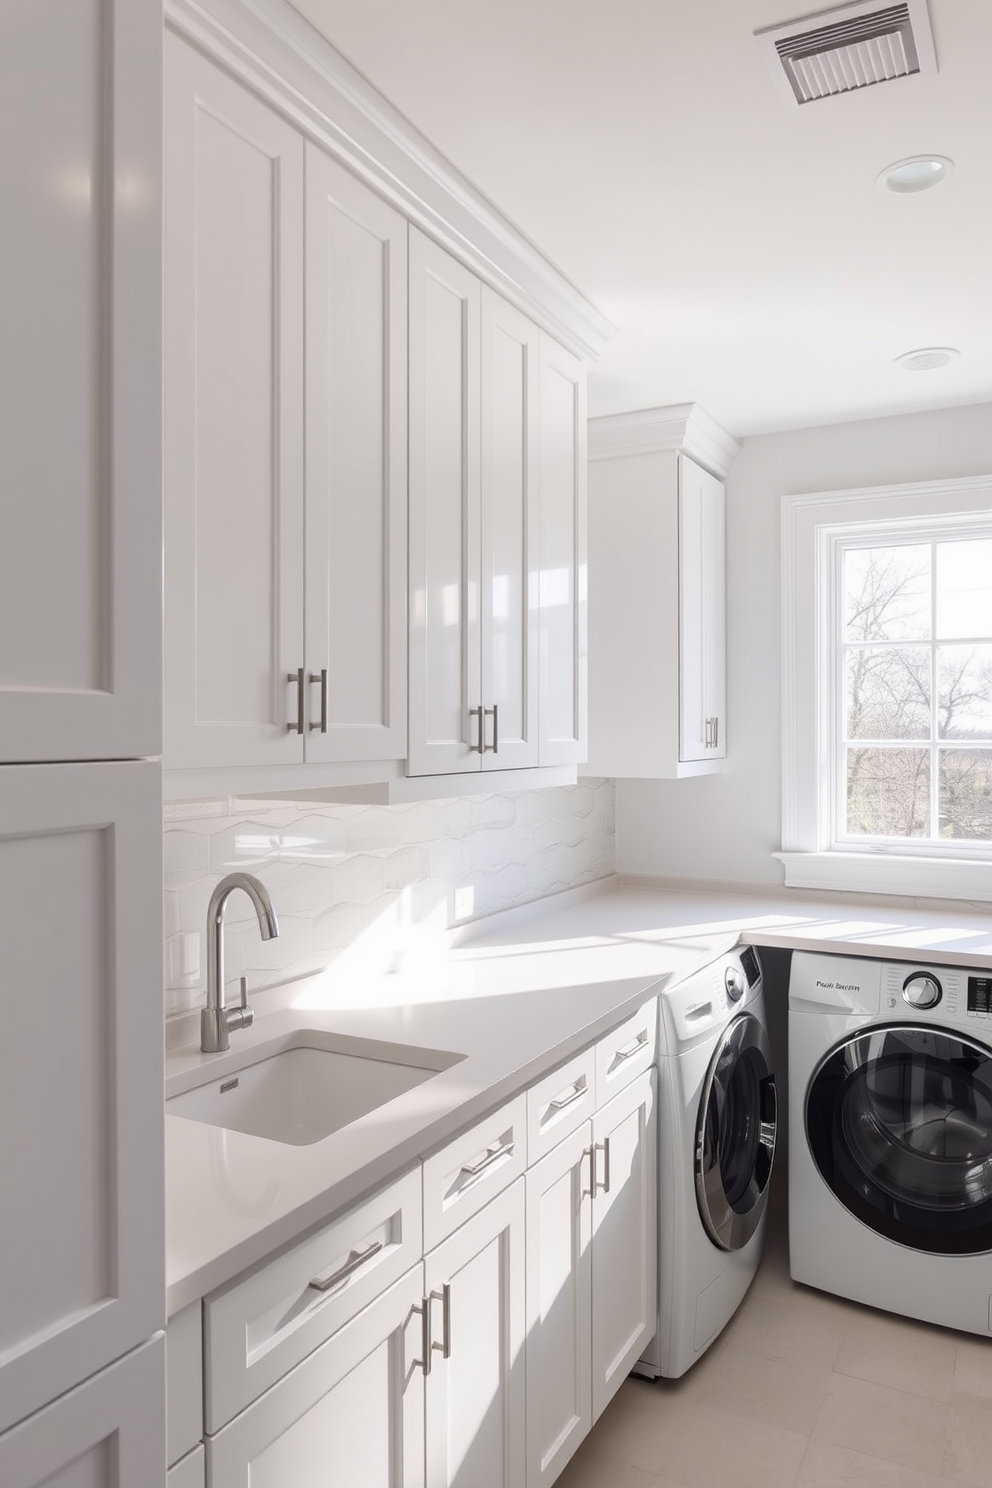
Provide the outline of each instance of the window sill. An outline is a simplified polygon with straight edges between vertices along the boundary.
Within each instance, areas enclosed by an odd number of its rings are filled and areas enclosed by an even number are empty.
[[[805,889],[823,889],[944,899],[992,901],[992,863],[978,860],[947,859],[941,860],[881,853],[807,852],[781,852],[773,854],[784,866],[786,886]]]

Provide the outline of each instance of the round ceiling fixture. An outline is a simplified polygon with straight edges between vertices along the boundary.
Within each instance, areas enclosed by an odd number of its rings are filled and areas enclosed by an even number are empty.
[[[954,168],[953,161],[946,157],[933,155],[912,157],[898,161],[886,167],[877,178],[879,186],[896,194],[914,194],[928,189],[947,179],[952,173]]]
[[[894,359],[896,365],[907,371],[916,372],[932,371],[945,366],[959,357],[960,353],[957,349],[949,347],[927,347],[906,352]]]

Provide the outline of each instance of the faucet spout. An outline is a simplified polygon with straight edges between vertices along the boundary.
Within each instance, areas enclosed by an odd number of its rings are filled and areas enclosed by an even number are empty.
[[[248,873],[234,872],[220,881],[211,896],[207,917],[207,1003],[201,1014],[201,1051],[206,1052],[220,1052],[229,1048],[229,1030],[251,1026],[254,1015],[246,1002],[243,982],[240,1007],[225,1007],[224,941],[223,937],[224,915],[229,897],[234,890],[242,889],[252,901],[257,916],[262,939],[267,940],[277,937],[279,933],[277,916],[268,891],[260,880]]]

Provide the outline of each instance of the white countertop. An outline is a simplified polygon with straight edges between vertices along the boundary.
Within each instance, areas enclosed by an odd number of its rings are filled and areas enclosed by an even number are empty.
[[[346,975],[341,966],[257,999],[254,1027],[234,1035],[229,1055],[203,1055],[189,1046],[169,1052],[165,1066],[168,1095],[202,1081],[205,1065],[218,1076],[271,1038],[301,1027],[461,1054],[465,1058],[344,1129],[308,1146],[292,1146],[169,1116],[166,1125],[168,1311],[170,1315],[405,1169],[477,1118],[631,1014],[664,981],[686,975],[743,939],[761,945],[992,967],[992,916],[987,908],[955,912],[842,896],[704,891],[667,886],[623,885],[615,879],[477,923],[404,957],[401,966],[374,976]]]

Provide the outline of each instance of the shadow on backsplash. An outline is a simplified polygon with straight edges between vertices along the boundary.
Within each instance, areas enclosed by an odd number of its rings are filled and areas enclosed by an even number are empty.
[[[165,949],[165,1011],[168,1016],[201,1006],[205,999],[205,930],[207,907],[214,886],[224,874],[241,869],[262,877],[277,909],[280,927],[279,939],[261,941],[252,905],[244,895],[232,895],[225,921],[226,977],[247,976],[250,992],[322,970],[342,959],[366,976],[388,971],[397,961],[453,926],[603,878],[615,871],[614,785],[611,780],[589,779],[572,786],[390,806],[323,806],[231,798],[166,804],[164,819]]]

